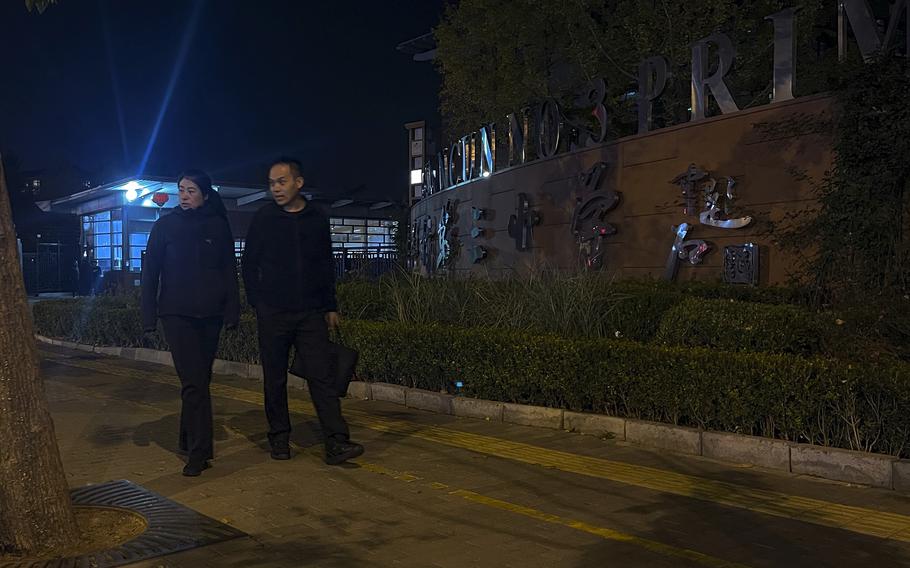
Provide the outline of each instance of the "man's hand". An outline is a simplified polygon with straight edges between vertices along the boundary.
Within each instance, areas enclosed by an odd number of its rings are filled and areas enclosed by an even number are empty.
[[[340,318],[337,312],[332,311],[325,314],[325,319],[327,324],[330,331],[336,331],[340,325]]]

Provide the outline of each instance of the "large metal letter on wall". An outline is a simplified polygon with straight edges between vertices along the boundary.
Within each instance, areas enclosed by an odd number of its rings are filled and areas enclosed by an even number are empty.
[[[558,152],[560,141],[561,119],[561,113],[558,102],[552,98],[548,98],[538,108],[537,123],[538,127],[537,138],[537,154],[539,158],[546,158],[554,156]]]
[[[799,8],[788,8],[765,18],[773,22],[774,30],[774,51],[772,103],[785,101],[793,99],[793,87],[795,79],[796,28],[795,23],[795,14]]]
[[[519,118],[518,112],[507,115],[509,123],[509,151],[508,166],[519,165],[525,163],[526,158],[525,147],[525,128],[526,122],[523,118]]]
[[[480,128],[477,139],[475,139],[475,150],[479,155],[477,158],[479,166],[478,176],[482,177],[486,177],[495,172],[495,156],[494,152],[495,142],[495,130],[492,124]]]
[[[459,177],[461,182],[472,180],[473,160],[472,145],[473,135],[466,135],[461,138],[458,143],[460,150],[461,157],[460,172]]]
[[[668,64],[666,58],[659,56],[644,59],[639,66],[639,74],[638,87],[639,91],[638,102],[638,133],[641,134],[649,131],[652,125],[652,101],[658,98],[663,92],[666,87],[668,75]]]
[[[446,166],[447,186],[451,187],[463,180],[458,180],[458,169],[460,166],[461,156],[458,154],[459,146],[457,143],[451,146],[447,151],[447,156],[448,160]]]
[[[587,132],[587,140],[586,145],[594,145],[603,143],[606,139],[608,131],[608,120],[606,106],[603,104],[607,94],[606,83],[603,78],[596,78],[591,83],[587,91],[586,102],[594,107],[590,113],[597,120],[597,125],[596,130]]]
[[[891,48],[896,36],[897,27],[901,17],[908,7],[908,0],[898,0],[893,4],[884,40],[879,36],[876,19],[867,0],[839,0],[838,9],[838,54],[842,61],[846,56],[847,26],[848,21],[853,31],[862,56],[866,61],[882,49],[886,51]],[[910,13],[907,13],[907,50],[906,55],[910,56]]]
[[[692,107],[692,121],[705,119],[708,102],[709,91],[713,95],[722,113],[731,113],[739,110],[728,88],[724,82],[724,76],[731,70],[735,57],[735,52],[732,42],[727,35],[717,32],[699,41],[694,45],[692,55],[691,101]],[[719,62],[718,67],[714,74],[708,77],[705,76],[710,67],[708,59],[709,55],[709,48],[711,44],[717,45],[719,53]]]

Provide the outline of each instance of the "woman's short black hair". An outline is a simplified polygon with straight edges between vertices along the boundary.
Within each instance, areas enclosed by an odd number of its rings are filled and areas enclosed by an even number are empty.
[[[215,212],[222,216],[226,216],[226,209],[218,192],[214,190],[212,181],[209,175],[202,170],[194,169],[189,169],[183,171],[177,178],[178,187],[182,180],[187,179],[191,181],[199,187],[206,200],[208,206],[212,207]]]

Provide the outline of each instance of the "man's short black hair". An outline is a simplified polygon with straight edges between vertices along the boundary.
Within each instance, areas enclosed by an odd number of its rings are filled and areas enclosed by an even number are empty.
[[[287,165],[294,177],[303,177],[302,172],[302,165],[300,161],[294,158],[285,156],[281,156],[273,161],[270,165],[269,169],[277,165]]]

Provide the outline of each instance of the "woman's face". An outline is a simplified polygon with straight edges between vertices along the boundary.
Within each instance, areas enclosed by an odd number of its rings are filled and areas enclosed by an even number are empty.
[[[196,209],[204,205],[206,198],[197,184],[188,178],[184,178],[179,181],[178,188],[179,205],[183,210]]]

